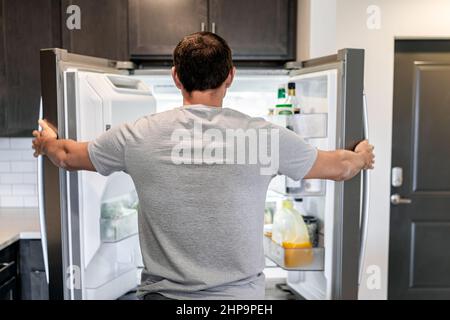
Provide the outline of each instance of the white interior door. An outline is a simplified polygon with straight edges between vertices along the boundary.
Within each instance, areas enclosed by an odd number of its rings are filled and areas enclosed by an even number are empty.
[[[320,263],[323,267],[323,271],[289,271],[287,279],[288,286],[306,299],[331,299],[331,293],[333,254],[332,255],[335,201],[335,181],[302,181],[299,194],[294,197],[303,199],[301,212],[318,219],[319,225],[319,236],[318,247],[324,248],[324,261]],[[337,144],[337,69],[307,73],[292,77],[289,81],[295,83],[301,111],[300,115],[295,117],[293,125],[295,131],[301,135],[312,145],[322,150],[336,150]],[[281,176],[274,179],[270,187],[278,193],[285,193],[287,189],[287,182],[285,177]]]
[[[142,264],[139,246],[137,223],[137,197],[132,180],[126,173],[119,172],[106,177],[94,172],[83,171],[67,173],[68,215],[67,219],[69,227],[69,261],[74,277],[78,275],[78,279],[69,279],[73,299],[115,299],[137,286],[137,266]],[[65,92],[66,136],[79,141],[91,141],[110,128],[123,123],[131,123],[143,116],[156,112],[156,103],[150,87],[139,80],[129,76],[81,71],[69,68],[65,73]]]

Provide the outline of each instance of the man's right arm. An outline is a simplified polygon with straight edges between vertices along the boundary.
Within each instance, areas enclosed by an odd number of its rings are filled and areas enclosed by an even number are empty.
[[[326,179],[338,181],[343,181],[351,179],[358,174],[361,170],[368,169],[373,169],[374,165],[374,159],[375,157],[373,151],[374,147],[367,142],[367,139],[358,144],[354,151],[343,150],[329,151],[318,151],[317,158],[309,172],[306,174],[305,179]]]

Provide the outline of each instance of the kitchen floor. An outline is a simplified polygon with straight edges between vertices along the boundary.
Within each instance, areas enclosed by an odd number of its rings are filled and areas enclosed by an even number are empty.
[[[301,297],[294,295],[291,291],[286,284],[286,283],[285,279],[266,279],[266,291],[265,289],[266,300],[297,300],[301,299]]]
[[[285,279],[266,279],[266,290],[265,294],[266,296],[266,300],[297,300],[301,298],[293,294],[289,289],[286,284]],[[117,300],[137,300],[136,296],[134,291],[125,295]]]

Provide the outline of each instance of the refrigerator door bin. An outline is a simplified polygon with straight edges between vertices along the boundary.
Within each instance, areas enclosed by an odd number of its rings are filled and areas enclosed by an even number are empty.
[[[328,113],[301,113],[303,114],[287,115],[276,115],[268,116],[267,120],[280,126],[288,128],[292,130],[301,136],[305,139],[318,139],[327,137],[327,131]]]
[[[101,232],[101,240],[104,242],[116,242],[138,233],[138,221],[137,223],[138,217],[137,210],[133,209],[123,209],[123,213],[121,216],[114,218],[101,218],[100,222]]]
[[[264,248],[265,256],[283,269],[290,271],[324,271],[324,255],[325,249],[321,247],[305,248],[284,248],[273,241],[268,236],[264,236]]]
[[[295,181],[285,176],[277,176],[272,179],[269,189],[283,196],[287,196],[295,198],[301,198],[315,196],[324,196],[326,191],[326,181],[318,179],[304,179],[299,181]]]

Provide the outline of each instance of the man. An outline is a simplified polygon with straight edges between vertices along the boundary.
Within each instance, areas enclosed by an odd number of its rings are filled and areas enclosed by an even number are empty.
[[[147,299],[264,299],[264,261],[262,240],[265,199],[269,182],[277,174],[283,174],[295,180],[306,178],[346,180],[355,176],[363,169],[372,169],[374,162],[373,147],[366,141],[361,142],[354,151],[317,151],[292,131],[279,127],[259,118],[253,118],[236,111],[222,107],[222,101],[235,76],[230,49],[223,39],[212,33],[202,32],[186,36],[174,50],[173,80],[183,95],[183,107],[137,119],[134,124],[126,124],[110,129],[92,142],[80,142],[59,139],[45,121],[40,121],[42,131],[33,131],[35,156],[46,155],[55,165],[68,170],[91,170],[107,176],[115,171],[125,171],[133,178],[140,202],[139,234],[144,266],[139,295]],[[262,147],[261,141],[270,141],[270,158],[275,166],[264,167],[261,161],[254,161],[255,141]],[[224,132],[226,137],[229,133],[244,132],[249,141],[237,146],[235,142],[236,135],[225,141],[219,139]],[[239,163],[239,152],[247,153],[247,161]],[[266,132],[269,137],[261,138],[262,132]],[[251,142],[250,136],[261,137]]]

